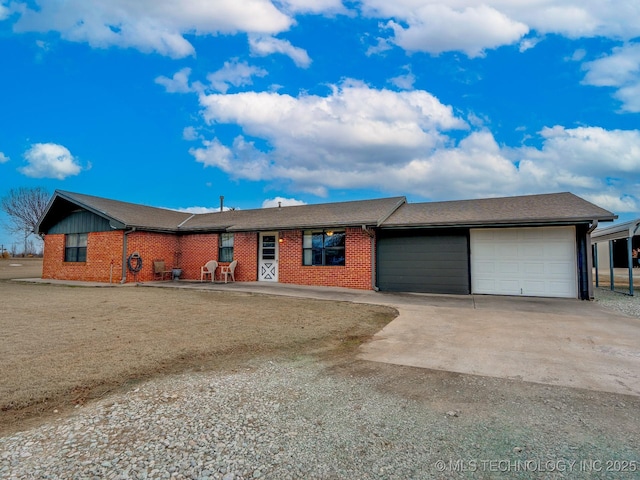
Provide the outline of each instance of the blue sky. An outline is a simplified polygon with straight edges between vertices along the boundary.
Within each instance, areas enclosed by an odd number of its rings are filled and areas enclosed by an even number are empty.
[[[0,0],[0,197],[13,187],[42,186],[157,206],[200,211],[217,208],[222,194],[226,205],[244,209],[282,204],[313,203],[403,195],[413,202],[570,191],[620,215],[621,220],[640,217],[640,2],[621,2],[613,9],[609,0],[462,0],[440,1],[418,0],[179,0]],[[2,230],[0,244],[15,241]]]

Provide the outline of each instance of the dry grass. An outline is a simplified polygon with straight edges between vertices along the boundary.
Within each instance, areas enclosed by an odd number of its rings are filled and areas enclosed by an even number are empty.
[[[321,345],[347,343],[372,335],[395,316],[396,311],[384,307],[312,300],[221,292],[128,287],[100,288],[70,287],[0,281],[0,369],[3,379],[0,385],[0,430],[14,429],[17,421],[81,403],[133,382],[156,375],[194,369],[225,367],[242,358],[276,352],[299,353]]]

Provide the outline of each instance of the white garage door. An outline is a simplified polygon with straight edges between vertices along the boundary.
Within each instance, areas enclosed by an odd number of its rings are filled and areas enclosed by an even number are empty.
[[[470,233],[472,293],[483,294],[514,295],[577,298],[576,236],[574,227],[537,227],[533,228],[473,229]]]

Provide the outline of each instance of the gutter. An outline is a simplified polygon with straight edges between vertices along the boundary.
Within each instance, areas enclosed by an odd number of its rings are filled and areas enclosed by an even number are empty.
[[[127,283],[126,282],[127,257],[127,236],[131,233],[136,232],[136,227],[133,227],[129,230],[124,232],[123,244],[122,261],[122,277],[120,283],[121,284]]]
[[[361,227],[363,232],[370,237],[371,275],[371,285],[373,290],[377,292],[379,289],[376,283],[376,277],[377,279],[376,270],[376,263],[375,240],[375,232],[363,224]]]

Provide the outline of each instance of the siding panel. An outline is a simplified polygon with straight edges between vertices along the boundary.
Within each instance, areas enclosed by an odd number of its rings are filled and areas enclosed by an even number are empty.
[[[104,218],[87,211],[75,211],[49,229],[48,233],[51,234],[86,233],[93,232],[107,232],[113,230],[110,226],[109,221]]]

